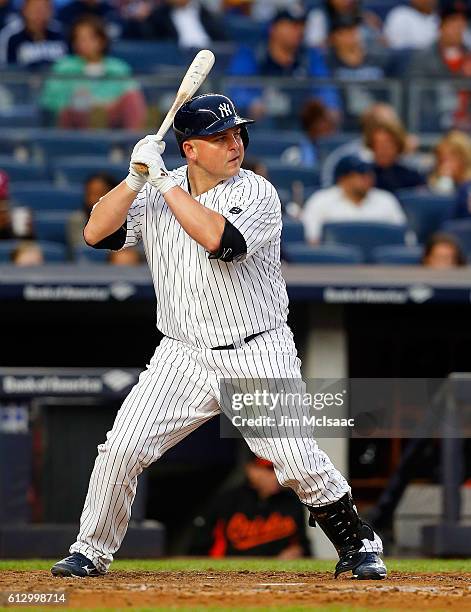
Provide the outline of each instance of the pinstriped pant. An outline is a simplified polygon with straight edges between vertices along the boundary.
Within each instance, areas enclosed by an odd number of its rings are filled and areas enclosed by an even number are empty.
[[[98,446],[98,451],[81,519],[80,531],[76,542],[70,548],[70,552],[80,552],[90,559],[101,572],[107,570],[126,533],[139,474],[165,452],[209,419],[220,413],[218,379],[226,378],[300,378],[300,366],[291,332],[287,326],[260,335],[239,349],[216,351],[195,348],[165,336],[150,362],[118,412],[113,427],[107,434],[106,442]],[[245,439],[255,454],[273,462],[276,474],[280,483],[293,489],[304,504],[320,506],[334,502],[350,490],[349,485],[312,438],[257,438]],[[372,549],[381,552],[381,541]]]

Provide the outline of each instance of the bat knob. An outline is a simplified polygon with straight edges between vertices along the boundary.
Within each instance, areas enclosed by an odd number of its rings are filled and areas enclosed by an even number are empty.
[[[148,175],[148,167],[146,164],[138,163],[133,163],[133,169],[139,174],[144,176]]]

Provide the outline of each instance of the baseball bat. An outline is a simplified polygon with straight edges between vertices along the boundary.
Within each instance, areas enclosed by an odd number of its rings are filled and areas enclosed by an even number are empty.
[[[175,115],[180,107],[197,91],[208,75],[215,61],[215,57],[211,50],[201,50],[196,55],[183,78],[173,103],[163,121],[156,135],[159,140],[162,140],[173,122]],[[146,164],[134,163],[133,167],[135,171],[142,175],[148,174],[148,168]]]

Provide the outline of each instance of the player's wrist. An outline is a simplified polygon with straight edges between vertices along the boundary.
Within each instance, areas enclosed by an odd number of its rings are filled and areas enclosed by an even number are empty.
[[[162,196],[163,195],[176,186],[178,186],[174,178],[168,172],[165,167],[154,167],[150,166],[149,169],[149,173],[148,182],[161,192]]]
[[[125,179],[125,183],[127,184],[130,189],[136,192],[140,192],[142,188],[147,182],[147,178],[140,175],[133,171],[130,171],[128,175]]]

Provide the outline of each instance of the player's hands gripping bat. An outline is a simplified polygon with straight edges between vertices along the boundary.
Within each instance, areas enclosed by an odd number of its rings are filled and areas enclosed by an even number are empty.
[[[211,69],[215,61],[215,55],[209,50],[202,50],[198,52],[186,73],[179,88],[174,101],[156,135],[156,140],[161,142],[169,129],[178,110],[187,100],[191,98],[205,80]],[[142,176],[148,175],[148,164],[131,160],[133,170]]]

